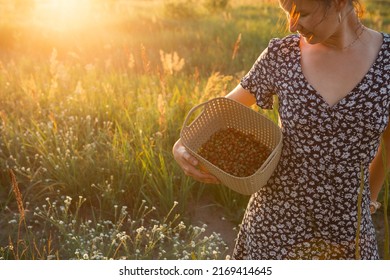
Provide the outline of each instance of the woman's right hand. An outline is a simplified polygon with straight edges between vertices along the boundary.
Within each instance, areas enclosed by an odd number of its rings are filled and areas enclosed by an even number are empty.
[[[198,181],[205,183],[214,184],[220,184],[220,181],[214,176],[206,171],[200,170],[199,168],[199,164],[198,160],[189,153],[181,142],[180,138],[174,145],[172,150],[174,158],[186,175],[191,177]]]

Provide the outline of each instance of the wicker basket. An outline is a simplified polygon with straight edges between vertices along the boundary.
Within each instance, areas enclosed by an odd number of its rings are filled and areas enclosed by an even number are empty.
[[[191,109],[186,118],[183,125],[180,136],[183,144],[189,152],[199,160],[200,164],[204,166],[209,172],[215,176],[225,185],[236,192],[247,195],[253,194],[266,184],[277,165],[280,158],[282,147],[282,134],[280,129],[275,123],[259,113],[231,99],[223,97],[218,97],[198,105]],[[269,148],[272,152],[262,165],[254,174],[247,177],[237,177],[227,173],[204,158],[200,156],[197,152],[202,145],[217,131],[228,128],[234,128],[242,132],[254,135],[257,140],[264,145]],[[204,109],[196,116],[195,114],[200,108]],[[195,116],[195,119],[188,125],[189,120]]]

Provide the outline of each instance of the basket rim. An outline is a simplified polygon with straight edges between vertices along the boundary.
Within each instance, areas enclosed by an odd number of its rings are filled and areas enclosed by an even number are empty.
[[[280,153],[283,145],[283,136],[281,128],[273,121],[266,116],[235,100],[225,97],[216,97],[195,106],[189,111],[181,129],[180,136],[181,137],[183,146],[195,157],[199,160],[204,161],[209,165],[218,170],[222,175],[230,177],[231,179],[240,180],[247,180],[260,174],[270,165],[277,154]],[[187,124],[189,117],[193,114],[196,109],[206,106],[210,103],[217,101],[218,100],[223,100],[223,102],[229,102],[238,104],[245,110],[249,110],[254,113],[268,121],[272,123],[279,137],[279,141],[278,142],[270,154],[260,167],[252,174],[248,176],[243,176],[239,177],[228,173],[201,156],[188,145],[183,138],[184,133],[189,127]],[[197,116],[190,125],[196,122],[199,116]],[[199,163],[204,165],[203,161]]]
[[[277,153],[279,153],[282,148],[282,142],[279,142],[275,148],[273,149],[271,153],[264,162],[256,171],[256,172],[248,176],[235,176],[229,173],[228,173],[219,167],[209,161],[195,152],[192,149],[182,142],[186,149],[190,151],[191,154],[195,157],[199,159],[200,158],[205,161],[210,165],[217,169],[220,172],[224,175],[228,176],[231,178],[242,180],[247,179],[249,179],[258,175],[261,173],[263,173],[266,168],[270,165],[272,161],[275,157]],[[199,164],[203,164],[201,161]]]

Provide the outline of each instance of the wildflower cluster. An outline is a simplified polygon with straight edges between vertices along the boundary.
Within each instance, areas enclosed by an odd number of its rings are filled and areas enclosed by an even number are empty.
[[[126,206],[120,207],[116,205],[110,219],[88,219],[84,206],[86,199],[80,196],[75,202],[68,196],[61,196],[59,200],[54,200],[47,198],[45,203],[40,207],[35,208],[27,221],[26,235],[34,236],[33,244],[25,244],[18,250],[23,251],[33,250],[40,247],[40,255],[35,255],[34,258],[49,259],[85,259],[94,260],[117,259],[218,259],[223,258],[224,254],[228,248],[219,234],[214,233],[209,236],[204,235],[206,227],[188,226],[182,221],[178,221],[179,215],[171,216],[172,210],[161,221],[147,217],[157,209],[148,207],[143,200],[139,210],[142,217],[137,219],[131,219]],[[11,240],[9,245],[0,248],[0,258],[7,259],[11,256],[21,258],[31,258],[31,256],[21,255],[15,252],[17,243]],[[17,216],[9,221],[9,226],[18,228]],[[177,203],[170,209],[173,210]]]

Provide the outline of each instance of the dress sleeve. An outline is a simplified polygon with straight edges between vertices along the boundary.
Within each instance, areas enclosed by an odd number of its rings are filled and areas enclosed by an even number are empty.
[[[243,88],[247,90],[255,96],[257,105],[264,109],[273,109],[273,96],[275,92],[274,80],[275,66],[276,63],[275,46],[278,39],[272,39],[269,44],[267,48],[263,51],[254,64],[248,73],[242,78],[240,83]]]

